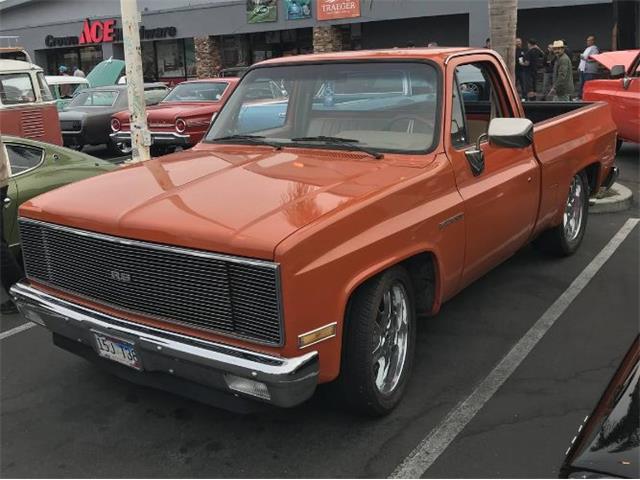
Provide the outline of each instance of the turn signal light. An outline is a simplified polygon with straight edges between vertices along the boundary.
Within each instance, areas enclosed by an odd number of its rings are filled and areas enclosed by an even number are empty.
[[[337,323],[335,322],[330,324],[300,335],[298,337],[298,347],[301,349],[306,347],[317,343],[326,339],[331,338],[336,336],[337,328]]]
[[[223,375],[229,389],[266,400],[270,400],[270,394],[266,385],[261,382],[226,373]]]

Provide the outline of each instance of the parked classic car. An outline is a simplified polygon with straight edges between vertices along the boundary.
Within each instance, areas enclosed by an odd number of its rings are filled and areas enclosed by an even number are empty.
[[[41,68],[31,63],[15,60],[0,59],[0,124],[2,128],[2,134],[35,139],[61,145],[62,141],[57,109]]]
[[[89,87],[89,83],[86,78],[78,77],[67,75],[65,76],[60,75],[56,76],[45,76],[46,81],[49,86],[52,95],[56,102],[57,109],[60,111],[64,109],[73,97],[75,93],[78,93],[84,89]]]
[[[418,314],[435,315],[445,301],[531,241],[555,255],[570,255],[578,249],[586,232],[589,195],[615,179],[615,127],[607,103],[545,102],[522,104],[499,55],[489,50],[461,48],[414,48],[333,53],[273,59],[251,66],[220,111],[205,138],[192,149],[143,162],[41,196],[20,207],[20,224],[28,279],[12,287],[12,294],[23,315],[52,331],[56,345],[96,361],[119,376],[210,402],[250,399],[288,408],[309,399],[318,384],[336,381],[335,390],[354,410],[373,415],[387,414],[399,403],[408,382],[415,349]],[[287,88],[287,106],[281,126],[247,134],[239,124],[239,112],[254,101],[252,91],[267,80]],[[457,67],[471,64],[480,70],[491,93],[485,101],[466,102],[458,89]],[[390,68],[403,74],[388,78]]]
[[[636,338],[593,411],[583,422],[566,453],[566,458],[559,475],[564,478],[640,478],[640,336]]]
[[[618,149],[623,141],[640,143],[640,50],[627,50],[602,53],[591,57],[610,71],[610,78],[586,81],[583,91],[583,100],[588,101],[605,101],[611,105],[612,114],[618,130]]]
[[[234,78],[216,79],[186,81],[179,84],[158,104],[147,108],[147,121],[153,144],[151,149],[153,155],[161,155],[173,150],[177,147],[189,148],[201,140],[208,128],[213,117],[224,103],[237,84],[238,79]],[[113,115],[111,121],[111,143],[119,147],[122,154],[128,153],[131,149],[130,122],[130,113],[126,110]]]
[[[125,154],[129,152],[123,145],[112,142],[109,136],[110,132],[110,121],[113,114],[128,108],[127,85],[112,85],[101,87],[86,89],[74,96],[65,109],[59,113],[61,127],[64,145],[80,151],[85,145],[107,144],[114,154]],[[150,83],[144,85],[145,99],[148,105],[152,105],[161,101],[170,90],[162,83]]]
[[[4,205],[3,225],[5,238],[11,249],[17,254],[20,246],[19,234],[17,224],[17,216],[18,206],[31,198],[40,194],[70,183],[106,172],[114,169],[115,165],[106,161],[56,145],[23,138],[14,137],[2,134],[1,140],[6,149],[12,172]]]

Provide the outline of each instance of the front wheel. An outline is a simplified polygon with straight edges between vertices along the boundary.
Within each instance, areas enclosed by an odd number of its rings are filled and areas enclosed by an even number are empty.
[[[385,415],[392,411],[402,398],[409,376],[413,360],[415,344],[415,306],[411,279],[404,268],[397,266],[386,271],[365,283],[354,294],[347,313],[341,372],[338,382],[339,389],[342,400],[355,411],[375,416]]]
[[[563,220],[561,224],[546,231],[536,240],[536,244],[544,250],[550,253],[560,256],[567,256],[572,254],[579,248],[585,233],[587,224],[589,204],[589,185],[587,177],[584,171],[576,174],[571,181],[563,215]]]

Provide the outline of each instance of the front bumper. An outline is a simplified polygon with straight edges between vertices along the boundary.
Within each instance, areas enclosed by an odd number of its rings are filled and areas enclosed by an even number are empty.
[[[315,392],[319,368],[318,354],[315,350],[294,358],[284,358],[187,336],[135,323],[69,302],[44,292],[23,281],[11,287],[11,294],[19,309],[26,319],[45,327],[56,335],[93,349],[97,348],[94,332],[116,337],[134,344],[143,369],[138,376],[160,372],[214,389],[281,407],[292,407],[308,399]],[[239,378],[263,383],[268,391],[268,398],[252,396],[229,387],[230,378]],[[119,368],[134,372],[131,368],[117,364]],[[94,350],[93,356],[98,357]]]
[[[168,145],[173,146],[188,147],[192,146],[191,136],[187,134],[179,134],[175,132],[155,132],[151,131],[150,133],[153,145]],[[115,142],[131,142],[131,136],[130,132],[121,131],[119,132],[110,133],[110,138]]]

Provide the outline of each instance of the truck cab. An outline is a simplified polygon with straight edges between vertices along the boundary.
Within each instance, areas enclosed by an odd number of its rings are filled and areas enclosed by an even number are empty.
[[[62,140],[56,103],[52,95],[41,68],[36,65],[24,61],[0,59],[0,123],[2,124],[3,134],[11,135],[62,145]]]

